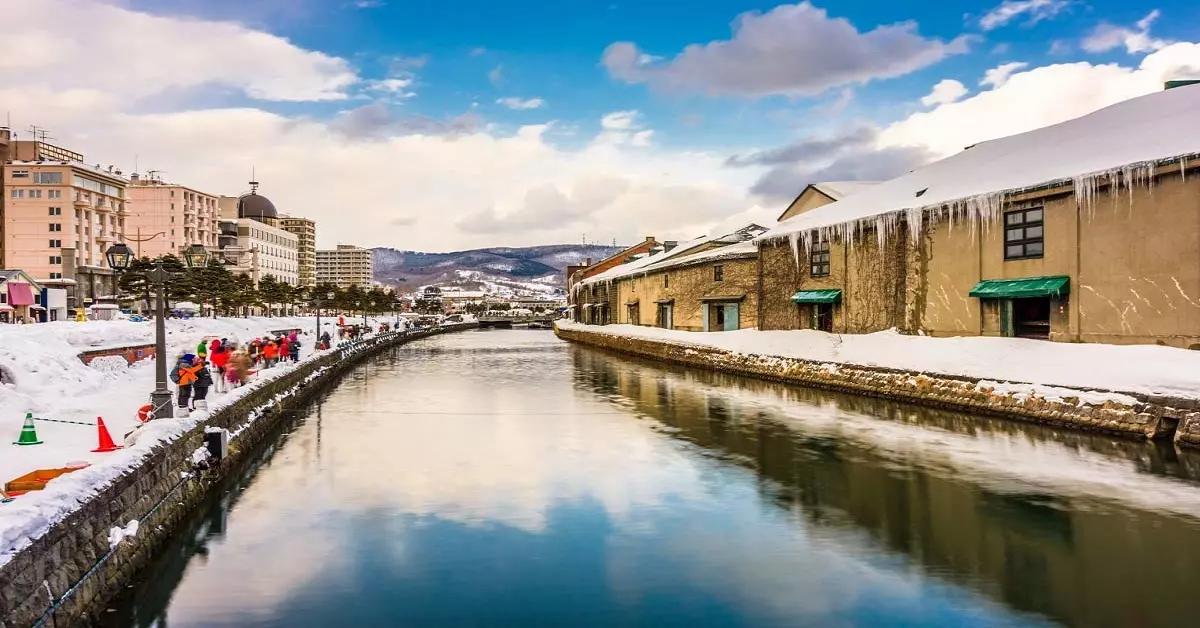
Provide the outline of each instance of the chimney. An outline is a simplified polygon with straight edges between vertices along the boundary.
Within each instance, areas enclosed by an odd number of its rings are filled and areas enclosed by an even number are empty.
[[[585,266],[591,266],[592,264],[592,258],[588,257],[585,261]]]
[[[664,252],[670,251],[678,246],[678,241],[674,241],[668,240],[663,243]]]
[[[653,236],[646,236],[644,241],[650,243],[655,242],[655,237]]]
[[[130,181],[135,183],[140,181],[140,178],[138,173],[135,172],[130,174]]]

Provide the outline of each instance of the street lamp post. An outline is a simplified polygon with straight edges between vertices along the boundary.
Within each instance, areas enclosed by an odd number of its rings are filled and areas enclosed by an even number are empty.
[[[154,260],[154,268],[146,275],[156,289],[155,319],[156,351],[155,361],[156,371],[155,389],[151,394],[151,405],[154,419],[173,418],[172,394],[167,383],[167,362],[165,316],[165,286],[172,273],[163,267],[163,258]],[[116,272],[124,272],[130,267],[134,253],[125,243],[116,243],[105,252],[110,267]],[[202,245],[194,244],[186,249],[183,253],[184,262],[188,268],[202,267],[207,263],[208,253]]]

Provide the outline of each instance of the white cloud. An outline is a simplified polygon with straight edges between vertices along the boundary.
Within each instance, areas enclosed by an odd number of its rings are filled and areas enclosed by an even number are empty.
[[[624,111],[617,111],[604,115],[601,120],[601,125],[602,129],[612,131],[624,131],[636,128],[636,121],[640,113],[635,110],[628,110]]]
[[[951,79],[944,79],[935,85],[930,93],[921,99],[922,104],[928,106],[944,104],[956,101],[965,96],[968,92],[967,88],[959,81]]]
[[[999,87],[1005,83],[1014,72],[1021,70],[1027,67],[1029,63],[1021,62],[1010,62],[985,71],[985,77],[980,81],[980,85]]]
[[[1084,62],[1056,64],[1017,71],[1010,68],[1001,73],[1007,80],[998,81],[993,88],[963,100],[941,105],[930,111],[916,113],[883,129],[879,138],[878,146],[925,146],[940,156],[946,156],[977,142],[1027,131],[1071,119],[1117,102],[1160,90],[1166,80],[1200,76],[1200,44],[1178,43],[1148,55],[1135,67],[1110,64],[1095,65]],[[988,72],[983,81],[1002,78],[997,72],[1002,66]]]
[[[937,62],[950,55],[967,52],[968,37],[960,37],[950,42],[921,37],[914,22],[902,22],[861,32],[845,18],[830,18],[825,11],[807,2],[777,7],[766,13],[744,13],[734,20],[732,39],[690,45],[668,62],[659,63],[632,42],[616,42],[604,51],[602,61],[612,77],[631,83],[643,83],[673,91],[756,97],[774,94],[793,95],[812,95],[837,86],[900,76]]]
[[[22,25],[0,39],[0,68],[6,85],[41,86],[74,99],[87,98],[102,100],[114,96],[125,103],[157,94],[209,86],[236,90],[253,99],[268,101],[311,101],[344,99],[359,77],[345,60],[300,48],[283,38],[232,23],[154,16],[100,3],[62,0],[5,3],[5,17],[10,23]]]
[[[274,99],[327,99],[351,96],[350,88],[412,90],[405,76],[364,84],[345,60],[299,48],[278,37],[231,23],[145,15],[127,9],[55,0],[41,0],[9,6],[9,18],[21,20],[20,34],[0,39],[0,101],[18,126],[34,122],[52,129],[61,145],[83,152],[90,163],[114,163],[131,172],[135,154],[144,168],[166,170],[170,179],[217,194],[239,194],[254,167],[262,190],[282,211],[314,218],[322,247],[338,242],[435,250],[577,241],[582,230],[599,240],[633,241],[648,232],[664,238],[702,232],[719,218],[745,209],[753,173],[723,168],[721,156],[698,152],[670,152],[648,144],[653,132],[630,119],[619,142],[593,141],[571,150],[560,148],[546,138],[547,126],[525,126],[509,134],[496,131],[475,113],[438,119],[414,115],[396,116],[385,103],[363,101],[330,120],[306,111],[276,113],[252,106],[204,107],[202,97],[173,108],[140,109],[134,101],[166,84],[193,88],[198,96],[227,93],[231,86]],[[465,217],[490,207],[497,219],[523,211],[530,192],[552,186],[587,209],[568,224],[553,220],[538,230],[464,231],[455,226]],[[616,194],[598,199],[584,192],[596,181],[610,182]]]
[[[1031,25],[1044,20],[1052,18],[1069,6],[1068,0],[1006,0],[986,13],[979,21],[980,27],[986,31],[1001,27],[1024,15],[1028,15],[1027,25]]]
[[[494,86],[498,86],[503,80],[503,68],[502,64],[497,64],[492,70],[488,72],[487,76],[489,80]]]
[[[356,0],[352,3],[355,8],[362,9],[379,8],[387,5],[381,0]]]
[[[1168,46],[1171,42],[1164,40],[1152,38],[1149,33],[1151,25],[1161,15],[1156,8],[1136,23],[1135,28],[1118,26],[1105,22],[1098,25],[1088,37],[1084,39],[1081,45],[1084,50],[1093,53],[1105,52],[1123,46],[1129,54],[1133,54],[1160,50]]]
[[[545,101],[540,98],[535,98],[523,99],[516,97],[505,97],[497,100],[496,102],[512,110],[528,110],[541,108],[546,105]]]
[[[654,133],[652,129],[644,129],[640,119],[641,113],[635,110],[625,110],[612,112],[602,116],[600,123],[601,131],[594,140],[595,145],[626,145],[634,147],[645,147],[650,146]]]
[[[367,84],[369,90],[385,93],[397,98],[409,98],[416,94],[409,89],[413,84],[415,79],[408,77],[404,78],[391,78],[369,81]]]

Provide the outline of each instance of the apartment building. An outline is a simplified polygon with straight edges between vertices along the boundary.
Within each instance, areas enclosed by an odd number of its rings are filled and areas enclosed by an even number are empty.
[[[12,159],[4,161],[0,172],[3,232],[0,267],[23,270],[41,284],[51,287],[67,287],[72,307],[115,294],[115,276],[107,264],[105,250],[123,237],[127,213],[126,180],[118,168],[83,165],[81,155],[41,142],[15,142],[6,146],[6,157],[31,157],[35,159]]]
[[[167,254],[180,255],[182,250],[193,244],[200,244],[214,251],[218,243],[219,197],[184,186],[165,182],[153,174],[143,177],[134,172],[130,178],[127,193],[129,198],[125,220],[127,242],[139,257],[155,258]]]
[[[299,286],[310,287],[316,285],[316,222],[306,218],[285,215],[278,218],[277,225],[281,228],[297,236],[298,242],[298,268]]]
[[[333,250],[317,250],[316,255],[316,280],[318,284],[330,283],[342,288],[357,286],[361,288],[370,288],[372,284],[373,269],[372,252],[367,249],[350,245],[339,245]]]
[[[219,197],[217,204],[220,217],[217,227],[219,250],[226,263],[231,265],[231,273],[249,275],[256,285],[265,275],[272,275],[279,281],[292,285],[299,285],[299,239],[297,235],[279,227],[277,210],[271,201],[257,192],[257,183],[252,182],[250,192],[239,197]]]

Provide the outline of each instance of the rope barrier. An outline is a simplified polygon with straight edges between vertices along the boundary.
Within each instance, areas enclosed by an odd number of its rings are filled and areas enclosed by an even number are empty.
[[[69,424],[73,424],[89,426],[94,427],[98,425],[93,422],[85,422],[42,418],[38,417],[34,417],[34,420],[38,422],[51,422]]]

